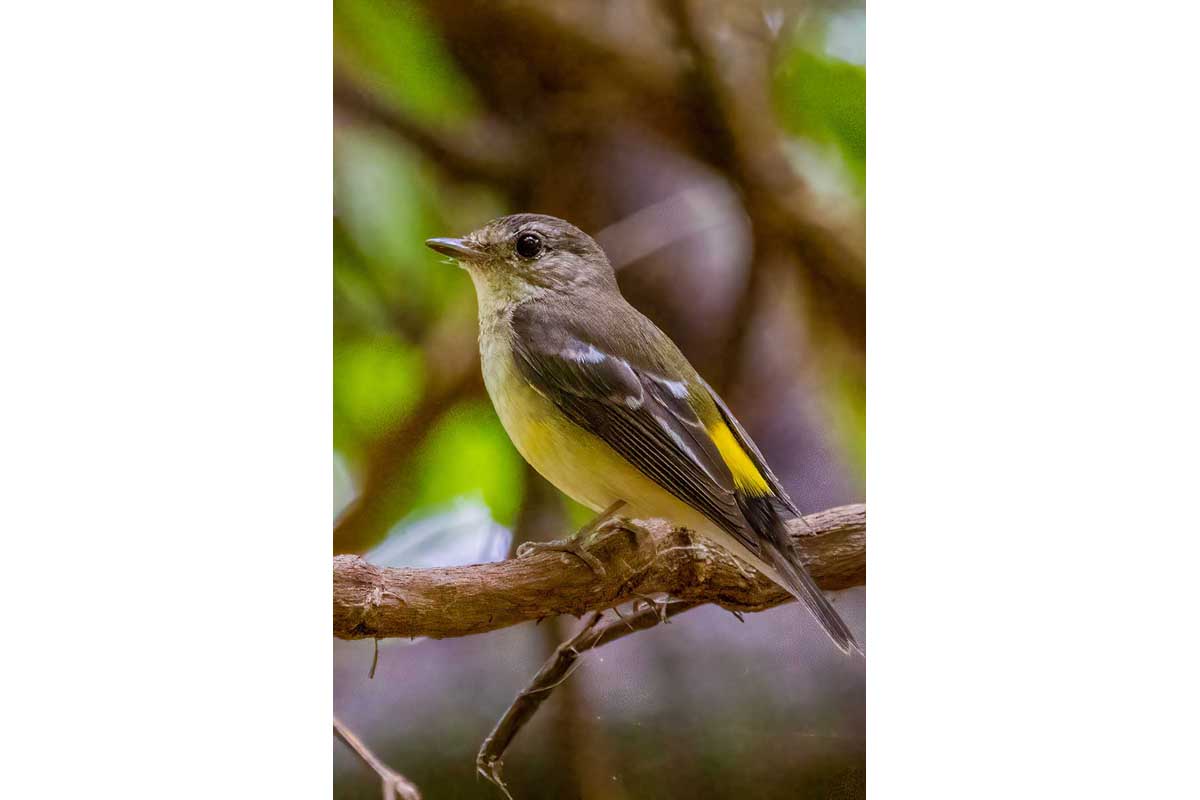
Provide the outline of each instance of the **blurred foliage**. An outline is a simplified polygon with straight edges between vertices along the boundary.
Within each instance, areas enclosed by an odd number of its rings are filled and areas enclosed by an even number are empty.
[[[458,70],[433,29],[423,9],[409,0],[338,0],[334,4],[334,33],[335,55],[344,65],[371,75],[373,85],[382,91],[400,108],[420,118],[433,122],[449,124],[466,120],[479,105],[470,84]]]
[[[505,524],[512,524],[521,501],[523,482],[522,460],[513,447],[489,402],[485,399],[461,403],[449,411],[427,436],[417,457],[414,470],[418,476],[418,488],[412,505],[418,508],[443,504],[459,496],[478,494],[492,511],[494,518]]]
[[[803,29],[781,60],[776,76],[775,93],[776,111],[782,124],[792,133],[833,147],[854,179],[860,192],[865,185],[866,153],[866,68],[827,55],[821,50],[822,38],[815,38],[813,33]]]
[[[865,192],[866,162],[866,67],[835,56],[830,40],[834,32],[845,38],[847,25],[851,27],[851,38],[861,36],[862,10],[851,5],[839,12],[815,16],[797,27],[778,57],[773,93],[775,111],[784,129],[799,139],[825,147],[827,156],[851,178],[847,187],[861,197]],[[852,462],[860,489],[865,486],[865,438],[866,394],[863,373],[853,365],[854,358],[837,345],[828,343],[822,357],[822,373],[827,376],[828,410],[834,436]]]
[[[345,236],[335,238],[335,297],[351,304],[335,317],[339,324],[374,322],[376,327],[400,325],[405,333],[422,329],[442,312],[447,302],[466,288],[463,276],[450,269],[429,269],[433,260],[422,242],[441,228],[445,220],[437,204],[439,193],[435,178],[417,156],[396,144],[394,137],[372,129],[347,127],[340,130],[335,141],[335,188],[339,222],[344,228]]]
[[[334,244],[335,342],[334,361],[334,445],[356,474],[377,439],[402,422],[422,398],[429,377],[421,337],[452,306],[474,301],[466,275],[440,262],[423,246],[424,239],[455,229],[455,214],[446,207],[481,208],[486,216],[502,212],[484,191],[464,202],[462,189],[444,187],[424,159],[387,132],[367,126],[343,125],[337,127],[334,148],[336,218]],[[474,92],[449,57],[422,9],[412,2],[368,0],[339,0],[334,6],[334,40],[338,63],[363,75],[396,106],[421,119],[452,125],[467,119],[478,105]],[[465,496],[481,497],[499,521],[511,524],[520,500],[522,477],[519,459],[487,402],[469,401],[447,411],[425,438],[413,462],[414,485],[391,509],[397,518]]]
[[[419,399],[422,387],[423,359],[420,351],[392,337],[376,336],[350,339],[337,343],[334,353],[334,447],[353,451],[381,434],[405,416]]]

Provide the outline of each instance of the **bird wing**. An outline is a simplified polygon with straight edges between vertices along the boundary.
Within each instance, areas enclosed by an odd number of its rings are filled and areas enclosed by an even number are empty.
[[[689,375],[669,374],[664,364],[648,364],[631,352],[621,352],[576,328],[539,324],[532,314],[517,312],[513,315],[515,362],[526,380],[577,425],[601,439],[645,475],[726,530],[757,556],[762,553],[759,538],[743,515],[737,498],[738,480],[724,456],[725,445],[708,430],[722,419],[708,395],[709,389],[693,371]]]

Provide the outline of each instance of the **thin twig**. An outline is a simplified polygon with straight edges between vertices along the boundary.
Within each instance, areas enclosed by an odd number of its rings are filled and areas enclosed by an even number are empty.
[[[577,634],[562,643],[517,696],[485,739],[477,756],[476,766],[479,773],[499,787],[506,797],[512,798],[501,776],[503,755],[515,737],[557,686],[561,685],[582,663],[579,659],[585,652],[641,630],[650,628],[703,603],[687,601],[645,608],[632,615],[612,620],[601,626],[603,611],[591,615]]]
[[[384,800],[394,800],[398,797],[402,800],[421,800],[421,794],[415,785],[402,775],[390,768],[377,756],[342,722],[334,715],[333,724],[335,735],[348,745],[381,779]]]

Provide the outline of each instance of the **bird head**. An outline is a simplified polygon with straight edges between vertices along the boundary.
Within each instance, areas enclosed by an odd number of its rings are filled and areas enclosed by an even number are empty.
[[[470,273],[481,296],[507,303],[551,293],[568,295],[586,288],[617,289],[613,269],[606,255],[591,237],[566,221],[546,215],[518,214],[495,219],[462,238],[435,238],[425,241],[428,247],[453,259]]]

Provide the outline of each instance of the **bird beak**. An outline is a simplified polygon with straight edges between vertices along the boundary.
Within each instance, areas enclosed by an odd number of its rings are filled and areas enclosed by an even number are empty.
[[[481,253],[469,246],[463,239],[453,238],[432,238],[425,241],[426,246],[437,252],[450,257],[462,260],[469,260],[480,257]]]

